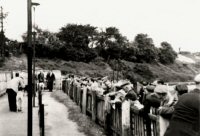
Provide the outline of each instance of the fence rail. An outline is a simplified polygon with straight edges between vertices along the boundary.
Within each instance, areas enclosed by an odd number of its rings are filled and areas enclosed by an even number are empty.
[[[8,81],[10,81],[12,77],[12,72],[10,71],[0,71],[0,96],[4,95],[6,93],[6,89],[7,87]]]
[[[158,116],[151,114],[148,115],[148,118],[144,118],[137,110],[131,107],[130,101],[127,101],[120,104],[116,104],[114,108],[109,102],[110,98],[106,97],[103,96],[96,93],[95,90],[91,90],[85,87],[86,88],[81,88],[80,85],[76,84],[77,83],[70,84],[70,80],[64,80],[62,84],[63,93],[64,91],[76,104],[80,106],[82,113],[87,115],[91,117],[93,121],[94,121],[104,128],[107,135],[116,136],[159,136],[159,127]]]

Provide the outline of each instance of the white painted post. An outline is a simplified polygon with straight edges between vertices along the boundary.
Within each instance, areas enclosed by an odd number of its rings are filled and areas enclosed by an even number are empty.
[[[130,136],[131,135],[130,120],[130,100],[125,100],[122,104],[122,115],[121,113],[122,117],[122,136]]]
[[[86,109],[87,95],[87,87],[84,87],[83,90],[83,94],[82,98],[83,96],[82,101],[82,111],[85,115],[86,113]]]

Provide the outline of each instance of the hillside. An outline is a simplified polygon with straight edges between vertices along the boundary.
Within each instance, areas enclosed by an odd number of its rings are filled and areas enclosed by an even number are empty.
[[[193,60],[191,55],[190,57],[185,56],[180,57],[184,59],[185,60],[181,60],[179,55],[177,59],[176,63],[169,65],[165,65],[158,63],[159,64],[134,63],[122,60],[119,64],[120,69],[121,69],[118,75],[119,77],[128,78],[132,80],[140,81],[143,80],[152,81],[156,79],[157,78],[163,79],[165,81],[191,81],[193,78],[195,74],[200,73],[200,64],[198,58],[194,59]],[[117,72],[115,71],[114,73],[113,70],[117,66],[116,62],[110,61],[110,63],[109,64],[105,63],[102,59],[98,58],[89,63],[77,62],[69,61],[65,61],[57,59],[50,60],[48,59],[36,59],[36,66],[37,68],[48,69],[57,69],[62,71],[62,73],[73,73],[73,74],[89,76],[95,77],[108,76],[113,77],[113,72],[116,80]],[[2,70],[12,70],[17,69],[21,70],[23,69],[27,69],[27,59],[25,55],[23,55],[19,57],[10,57],[8,60],[7,58],[5,62],[0,68]],[[184,57],[191,61],[184,61],[186,60]]]

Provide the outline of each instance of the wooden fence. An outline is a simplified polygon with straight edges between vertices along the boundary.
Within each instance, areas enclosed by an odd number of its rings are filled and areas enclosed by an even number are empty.
[[[136,109],[132,108],[131,109],[131,104],[130,100],[124,102],[120,104],[115,104],[115,107],[111,106],[111,105],[108,100],[110,98],[97,94],[96,91],[85,88],[81,88],[80,85],[76,84],[77,83],[70,84],[70,81],[66,80],[64,80],[62,84],[62,88],[65,93],[78,105],[80,106],[82,113],[87,115],[90,116],[93,121],[97,123],[104,128],[107,135],[112,136],[159,136],[159,127],[158,116],[157,116],[153,114],[149,114],[148,118],[145,118],[141,115],[139,113]]]
[[[12,76],[12,72],[10,71],[0,71],[0,96],[4,94],[5,94],[7,86],[8,81],[11,80]]]

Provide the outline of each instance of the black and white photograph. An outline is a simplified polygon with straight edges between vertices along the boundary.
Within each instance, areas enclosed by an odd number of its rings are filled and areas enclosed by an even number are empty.
[[[0,0],[0,136],[200,136],[200,21],[200,0],[194,0]]]

